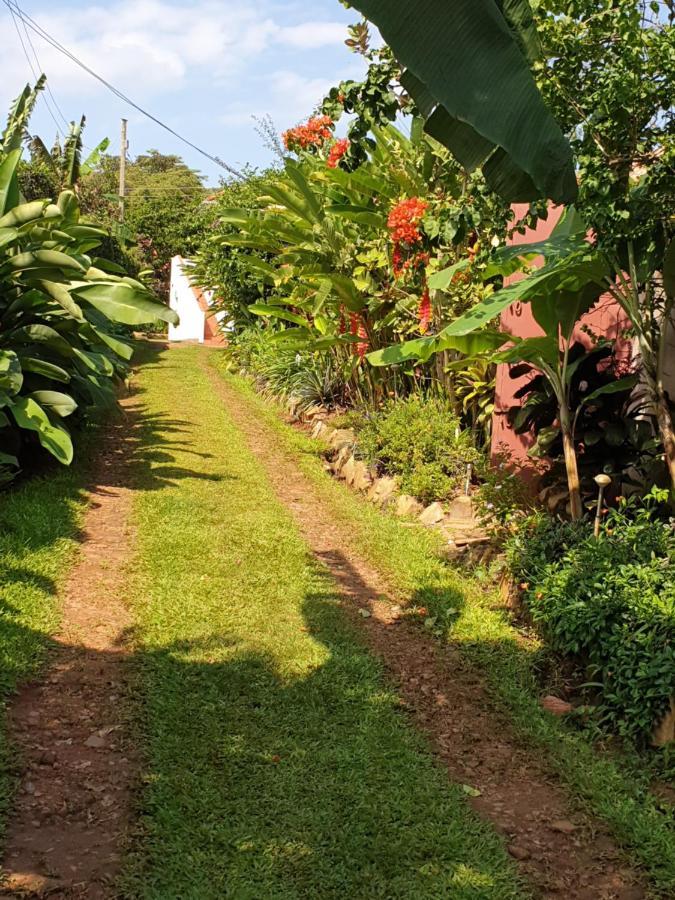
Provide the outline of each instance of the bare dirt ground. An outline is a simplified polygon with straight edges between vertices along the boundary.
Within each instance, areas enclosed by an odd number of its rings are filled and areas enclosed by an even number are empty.
[[[358,557],[347,530],[340,526],[309,480],[279,446],[279,442],[241,397],[210,369],[205,358],[204,366],[230,415],[246,437],[250,450],[262,461],[277,496],[289,508],[310,548],[329,570],[345,598],[345,606],[371,649],[380,657],[415,725],[426,734],[439,761],[445,766],[451,779],[481,793],[468,801],[503,834],[506,846],[538,897],[573,900],[639,900],[646,895],[638,874],[629,868],[601,823],[592,821],[573,808],[562,787],[542,767],[535,754],[524,749],[489,702],[480,675],[469,666],[457,649],[442,646],[401,620],[393,602],[385,597],[391,586],[383,575]],[[366,618],[357,613],[364,607],[372,614]]]
[[[124,644],[130,618],[124,603],[124,567],[133,539],[129,523],[131,495],[127,482],[129,422],[120,420],[108,426],[94,470],[79,559],[71,572],[62,597],[62,622],[46,673],[39,682],[25,686],[10,707],[9,736],[19,750],[22,775],[13,818],[9,822],[0,892],[3,896],[69,898],[75,896],[106,898],[114,896],[112,885],[120,864],[122,845],[127,827],[135,766],[124,723],[125,667],[128,654]]]

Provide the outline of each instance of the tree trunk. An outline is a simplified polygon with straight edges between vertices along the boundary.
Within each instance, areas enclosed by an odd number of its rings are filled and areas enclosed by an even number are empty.
[[[673,489],[675,490],[675,436],[673,426],[673,421],[667,397],[663,389],[662,385],[657,385],[655,393],[657,420],[664,448],[665,459],[669,472]]]
[[[675,491],[675,438],[672,417],[667,395],[665,391],[662,378],[663,364],[666,348],[666,336],[664,328],[658,352],[654,352],[651,345],[644,336],[639,336],[639,341],[643,375],[649,398],[653,402],[660,434],[664,449],[665,460],[669,471],[672,486]]]
[[[577,457],[573,439],[570,412],[566,407],[562,406],[560,410],[560,419],[563,442],[564,455],[570,501],[570,513],[573,520],[578,520],[583,516],[583,511]]]

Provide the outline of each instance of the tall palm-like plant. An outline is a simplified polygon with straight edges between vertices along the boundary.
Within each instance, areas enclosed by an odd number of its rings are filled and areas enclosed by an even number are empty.
[[[32,161],[44,166],[60,189],[75,188],[79,181],[93,170],[110,143],[108,138],[103,139],[83,161],[82,156],[83,146],[82,135],[86,122],[86,118],[83,114],[79,123],[70,122],[69,131],[61,144],[58,138],[50,152],[39,136],[30,136],[29,145]]]

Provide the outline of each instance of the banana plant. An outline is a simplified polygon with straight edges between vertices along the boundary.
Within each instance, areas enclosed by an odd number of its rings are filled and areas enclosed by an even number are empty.
[[[62,143],[57,139],[51,152],[39,136],[30,136],[29,148],[33,161],[41,163],[51,174],[61,189],[74,189],[79,181],[94,170],[110,143],[109,138],[104,138],[83,161],[82,156],[83,145],[82,134],[87,120],[83,114],[79,123],[71,122],[68,133]]]
[[[488,183],[509,202],[528,201],[544,196],[560,204],[573,202],[577,189],[571,147],[545,104],[529,67],[541,57],[532,9],[528,0],[429,0],[421,7],[417,0],[356,0],[351,4],[375,24],[405,70],[400,80],[426,119],[425,130],[446,146],[469,172],[481,165]]]
[[[0,155],[0,466],[17,468],[27,435],[34,435],[42,447],[66,465],[73,459],[73,441],[64,421],[77,411],[82,415],[114,402],[114,378],[122,372],[133,351],[129,343],[114,334],[114,324],[139,325],[160,320],[177,323],[176,313],[154,299],[148,289],[105,260],[91,255],[105,236],[105,232],[81,220],[77,196],[71,191],[63,191],[55,204],[47,200],[20,203],[17,170],[21,154],[20,140],[15,137],[24,131],[31,93],[25,91],[13,110],[22,128],[10,119]]]
[[[548,240],[502,249],[484,271],[483,277],[505,276],[524,269],[527,277],[497,291],[487,300],[454,321],[446,330],[447,337],[454,339],[484,327],[515,301],[530,302],[534,311],[537,301],[552,299],[562,311],[578,307],[581,315],[604,293],[611,294],[625,314],[638,344],[640,374],[657,421],[672,485],[675,490],[675,437],[671,407],[665,384],[667,333],[675,324],[675,239],[655,234],[649,248],[639,254],[634,240],[625,241],[625,259],[610,257],[606,251],[588,242],[586,226],[575,209],[570,206]],[[452,279],[452,268],[436,273],[435,284],[440,289]],[[533,270],[527,266],[540,256],[544,263]]]

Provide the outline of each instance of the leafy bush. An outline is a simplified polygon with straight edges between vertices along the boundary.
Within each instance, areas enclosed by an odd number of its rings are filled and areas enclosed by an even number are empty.
[[[597,724],[631,739],[645,741],[666,710],[675,689],[675,532],[672,524],[657,519],[654,508],[662,492],[652,492],[640,508],[635,500],[621,502],[619,508],[610,512],[596,541],[589,523],[565,523],[539,515],[532,517],[513,542],[508,556],[513,573],[524,582],[524,598],[532,617],[555,650],[573,656],[585,666],[588,680],[583,688],[592,690],[591,716]]]
[[[359,450],[366,458],[388,474],[400,476],[401,488],[425,502],[447,498],[458,490],[466,474],[467,462],[475,463],[480,458],[472,443],[470,433],[463,431],[450,403],[440,399],[427,399],[414,395],[405,399],[393,400],[367,418],[359,436]]]
[[[174,312],[156,301],[148,289],[111,264],[90,255],[105,235],[101,230],[81,220],[78,199],[73,191],[63,190],[54,203],[47,199],[21,202],[18,178],[22,136],[37,93],[27,87],[15,104],[0,144],[0,483],[11,480],[32,445],[40,445],[65,465],[70,463],[74,454],[71,435],[63,420],[77,411],[79,416],[114,402],[114,377],[122,373],[133,351],[114,331],[116,323],[133,326],[157,320],[178,321]]]

